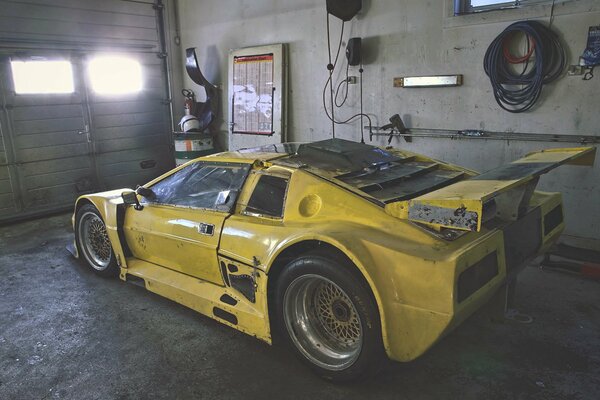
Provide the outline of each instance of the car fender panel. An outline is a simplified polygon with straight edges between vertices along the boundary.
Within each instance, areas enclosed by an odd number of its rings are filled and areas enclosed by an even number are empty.
[[[126,246],[122,245],[119,231],[123,228],[119,226],[119,221],[122,222],[118,216],[118,207],[123,205],[121,197],[122,192],[131,189],[119,189],[116,190],[82,196],[77,199],[76,204],[76,210],[84,201],[88,201],[95,206],[103,218],[112,247],[117,259],[118,265],[122,268],[127,268],[126,256],[127,258]],[[123,274],[120,274],[121,279],[125,278]],[[75,221],[73,221],[73,226],[75,229]]]

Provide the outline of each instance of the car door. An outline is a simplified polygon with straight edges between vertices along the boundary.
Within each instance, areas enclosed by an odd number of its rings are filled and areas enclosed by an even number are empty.
[[[290,171],[275,166],[266,171],[253,171],[250,176],[237,205],[237,212],[227,219],[221,236],[220,253],[225,256],[251,264],[255,255],[272,253],[279,243],[278,239],[292,233],[294,228],[287,227],[284,221],[284,217],[289,183],[291,179]]]
[[[250,164],[232,163],[196,162],[181,169],[148,187],[152,192],[147,196],[140,199],[143,209],[137,210],[133,207],[128,207],[125,214],[124,227],[125,238],[134,257],[217,284],[224,284],[218,265],[217,251],[224,221],[229,216],[250,168]]]

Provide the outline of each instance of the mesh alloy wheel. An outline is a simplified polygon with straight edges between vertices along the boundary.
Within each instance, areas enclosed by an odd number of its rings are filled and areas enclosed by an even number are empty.
[[[112,250],[104,222],[97,214],[91,211],[85,211],[79,219],[78,230],[78,235],[79,241],[83,255],[90,266],[98,271],[104,271],[111,265]]]
[[[363,329],[356,308],[350,298],[340,287],[330,280],[322,276],[313,274],[307,274],[296,278],[288,287],[284,295],[283,304],[285,326],[294,345],[310,362],[324,369],[331,371],[339,371],[350,367],[358,358],[362,349],[363,337]]]

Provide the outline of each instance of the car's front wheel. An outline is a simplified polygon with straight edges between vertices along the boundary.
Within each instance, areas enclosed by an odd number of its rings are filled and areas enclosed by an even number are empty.
[[[300,357],[304,361],[323,378],[338,381],[346,381],[358,378],[376,369],[384,355],[379,318],[377,307],[364,280],[360,279],[346,262],[318,253],[313,253],[294,260],[282,271],[277,284],[277,310],[281,333],[287,342]]]
[[[96,274],[103,276],[110,277],[118,275],[118,267],[114,253],[108,235],[104,221],[96,208],[90,204],[85,204],[76,212],[75,236],[79,254],[87,263]]]

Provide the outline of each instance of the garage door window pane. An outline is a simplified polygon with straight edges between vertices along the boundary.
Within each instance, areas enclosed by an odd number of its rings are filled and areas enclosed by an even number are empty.
[[[11,61],[11,67],[15,91],[18,94],[35,94],[70,93],[74,92],[74,84],[72,67],[70,61]]]
[[[142,88],[142,69],[140,63],[134,59],[118,56],[98,56],[90,61],[89,66],[89,76],[92,88],[96,93],[103,94],[125,94],[139,92]]]

